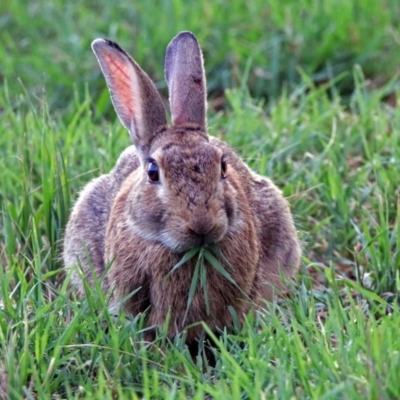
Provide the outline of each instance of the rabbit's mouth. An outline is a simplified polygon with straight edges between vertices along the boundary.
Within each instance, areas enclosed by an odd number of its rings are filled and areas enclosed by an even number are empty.
[[[186,251],[192,248],[199,246],[204,246],[206,245],[218,243],[222,238],[219,236],[208,234],[201,234],[203,235],[193,234],[195,235],[191,235],[181,247],[180,250],[184,249],[184,251]]]
[[[194,245],[205,245],[219,242],[222,238],[223,236],[221,231],[222,230],[217,228],[205,233],[198,233],[189,229],[189,231],[191,238],[191,242],[194,242]]]
[[[215,228],[205,233],[198,233],[193,230],[189,228],[184,232],[175,232],[175,234],[170,234],[172,233],[162,235],[161,242],[167,247],[174,251],[179,253],[187,251],[197,246],[202,246],[210,244],[215,244],[221,241],[224,237],[227,231],[226,227],[215,227]]]

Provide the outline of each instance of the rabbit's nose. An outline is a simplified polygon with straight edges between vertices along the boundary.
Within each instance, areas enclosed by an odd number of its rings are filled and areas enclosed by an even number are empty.
[[[215,222],[206,218],[202,218],[202,219],[195,221],[195,222],[188,225],[188,230],[189,232],[205,239],[215,228]]]

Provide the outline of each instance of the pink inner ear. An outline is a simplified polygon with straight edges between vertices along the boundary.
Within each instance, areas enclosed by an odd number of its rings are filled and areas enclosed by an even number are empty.
[[[132,75],[132,67],[124,60],[119,57],[115,57],[115,53],[105,52],[103,55],[105,70],[109,84],[112,98],[116,109],[124,125],[129,129],[131,129],[131,125],[136,111],[136,106],[134,97],[132,91],[132,79],[135,79]]]
[[[170,101],[173,106],[173,111],[172,109],[173,114],[172,116],[174,125],[179,125],[183,124],[188,121],[186,119],[186,115],[184,112],[182,105],[179,94],[176,89],[171,91],[170,95]],[[173,81],[169,84],[173,87]]]

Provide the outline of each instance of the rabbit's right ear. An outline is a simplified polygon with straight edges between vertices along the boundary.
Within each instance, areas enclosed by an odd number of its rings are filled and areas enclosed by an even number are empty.
[[[167,49],[165,63],[165,75],[169,90],[172,121],[174,125],[179,125],[187,123],[194,123],[200,125],[201,129],[206,130],[206,83],[202,53],[196,38],[191,32],[185,31],[180,33],[172,40]]]
[[[160,96],[153,83],[148,76],[130,56],[115,43],[104,39],[96,39],[92,44],[92,48],[97,58],[109,89],[115,110],[123,125],[128,129],[132,141],[145,157],[148,150],[150,143],[156,132],[158,127],[167,123],[164,106]]]

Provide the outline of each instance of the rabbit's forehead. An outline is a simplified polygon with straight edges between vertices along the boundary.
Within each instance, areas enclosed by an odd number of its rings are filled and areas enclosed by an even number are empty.
[[[159,160],[161,167],[167,170],[172,170],[185,168],[199,172],[205,172],[216,167],[215,166],[220,164],[222,155],[222,150],[208,143],[201,143],[188,145],[182,144],[168,144],[158,150],[155,158]]]
[[[218,148],[208,143],[201,143],[193,147],[189,147],[184,145],[178,146],[172,146],[167,150],[162,151],[159,163],[167,192],[173,194],[173,197],[177,196],[185,198],[186,194],[198,198],[204,197],[208,198],[216,191],[220,177],[220,170],[222,151]]]

